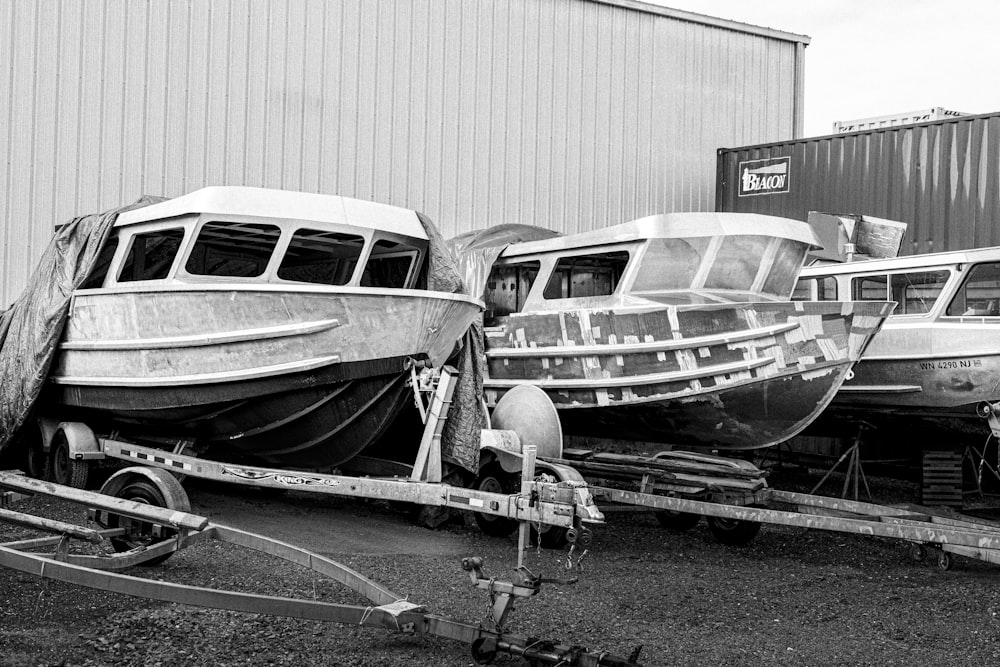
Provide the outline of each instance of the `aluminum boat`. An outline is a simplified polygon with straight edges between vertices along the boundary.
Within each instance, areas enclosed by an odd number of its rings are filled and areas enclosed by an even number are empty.
[[[847,435],[859,419],[879,428],[883,435],[906,435],[910,443],[936,440],[939,448],[969,438],[980,445],[990,432],[985,420],[976,414],[978,403],[1000,401],[1000,247],[808,266],[803,270],[793,299],[823,300],[895,300],[899,305],[864,353],[854,372],[837,393],[828,412],[810,430],[816,434]]]
[[[755,214],[689,213],[657,215],[592,232],[507,245],[495,260],[483,291],[486,307],[487,402],[493,404],[510,388],[527,383],[543,388],[561,412],[563,427],[568,434],[661,442],[673,445],[725,449],[751,449],[773,446],[799,433],[827,406],[892,308],[890,300],[855,302],[789,300],[807,251],[818,245],[814,231],[803,222]]]
[[[335,196],[241,187],[214,187],[121,214],[91,276],[73,297],[68,321],[39,410],[129,437],[189,442],[219,458],[248,459],[285,467],[321,469],[347,462],[383,433],[410,396],[404,381],[412,360],[441,365],[483,307],[471,296],[427,290],[429,237],[422,217],[412,210]]]

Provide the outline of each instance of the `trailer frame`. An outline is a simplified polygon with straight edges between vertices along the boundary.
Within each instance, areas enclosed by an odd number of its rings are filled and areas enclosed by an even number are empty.
[[[606,513],[619,509],[665,513],[661,522],[667,525],[671,516],[690,517],[690,521],[677,523],[680,530],[692,528],[704,516],[714,536],[721,542],[736,545],[747,543],[755,536],[761,523],[901,540],[910,544],[910,553],[914,560],[923,561],[931,549],[940,570],[948,570],[955,564],[951,555],[959,555],[1000,565],[1000,523],[964,515],[949,509],[911,505],[887,505],[776,489],[766,486],[766,473],[747,461],[693,453],[665,451],[651,457],[610,454],[594,454],[586,450],[567,449],[561,459],[543,459],[541,464],[573,465],[590,483],[590,492]],[[635,490],[600,485],[602,479],[630,482]]]
[[[503,623],[516,601],[538,594],[544,581],[521,565],[515,572],[517,578],[509,583],[486,576],[481,558],[463,558],[462,569],[468,573],[473,587],[487,591],[491,601],[489,615],[480,623],[463,622],[428,612],[426,608],[394,593],[349,567],[319,554],[257,534],[228,527],[186,511],[155,506],[25,477],[19,473],[0,472],[0,505],[6,505],[36,494],[65,500],[87,507],[91,517],[104,513],[169,528],[156,542],[117,553],[70,553],[70,540],[81,540],[100,547],[107,541],[126,536],[126,526],[99,530],[5,509],[0,510],[0,521],[56,534],[52,537],[35,538],[0,544],[0,565],[40,577],[142,598],[234,611],[381,628],[402,633],[424,634],[467,643],[477,664],[490,664],[500,652],[522,656],[536,664],[588,667],[638,667],[638,649],[628,659],[554,641],[541,640],[507,632]],[[258,551],[294,564],[335,581],[364,596],[371,604],[362,606],[203,587],[144,578],[119,572],[139,564],[156,564],[179,550],[211,540]],[[30,550],[52,549],[39,554]]]

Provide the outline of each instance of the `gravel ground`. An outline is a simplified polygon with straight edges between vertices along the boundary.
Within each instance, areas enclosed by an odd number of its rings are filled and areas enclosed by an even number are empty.
[[[575,586],[546,585],[540,596],[519,603],[508,622],[512,631],[626,655],[641,645],[644,665],[986,665],[1000,661],[1000,568],[960,557],[950,573],[910,561],[904,543],[766,525],[749,547],[727,547],[714,542],[704,524],[682,534],[664,531],[650,514],[615,514],[597,532]],[[287,665],[428,666],[473,664],[466,646],[451,641],[394,634],[378,630],[196,608],[155,602],[53,582],[0,568],[0,665]],[[296,543],[322,551],[434,612],[465,621],[482,620],[487,608],[486,595],[471,588],[456,554],[485,556],[489,574],[506,579],[516,564],[516,541],[484,536],[468,521],[457,521],[433,532],[409,526],[397,511],[382,503],[299,496],[267,497],[228,492],[226,487],[192,486],[192,505],[222,524],[233,518],[303,536]],[[214,543],[188,548],[157,568],[136,568],[135,574],[186,583],[365,605],[365,601],[345,589],[267,556]],[[353,541],[323,532],[323,516],[335,516],[359,536],[375,526],[393,537],[380,549],[355,549]],[[33,497],[12,508],[83,523],[80,510],[56,501]],[[528,565],[535,573],[560,577],[564,552],[532,550]],[[910,487],[876,479],[875,490],[883,501],[912,500]],[[780,471],[771,477],[772,487],[800,489],[814,479]],[[25,530],[0,523],[0,542],[25,534]],[[447,548],[408,547],[427,538]],[[522,664],[502,655],[498,664]]]

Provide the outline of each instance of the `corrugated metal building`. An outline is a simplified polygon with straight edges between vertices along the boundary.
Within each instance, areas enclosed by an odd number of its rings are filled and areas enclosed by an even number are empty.
[[[419,209],[436,221],[446,235],[503,222],[528,222],[567,232],[591,229],[657,212],[711,209],[714,201],[715,151],[717,146],[781,140],[801,135],[804,37],[626,0],[80,0],[9,0],[0,4],[0,214],[0,308],[21,291],[55,224],[135,200],[141,194],[176,196],[205,185],[250,185],[346,195]]]
[[[900,253],[914,254],[1000,245],[1000,134],[1000,112],[841,135],[836,135],[718,150],[718,184],[716,210],[765,213],[805,220],[810,210],[862,214],[909,223]],[[785,168],[788,181],[781,187],[757,189],[743,187],[761,183],[753,174],[776,174]]]

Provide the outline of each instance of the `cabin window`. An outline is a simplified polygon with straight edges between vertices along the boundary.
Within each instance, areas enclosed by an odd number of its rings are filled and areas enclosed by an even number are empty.
[[[529,292],[540,270],[540,261],[532,261],[513,264],[494,265],[487,280],[484,301],[487,307],[485,318],[487,325],[492,318],[504,316],[521,311],[527,298]]]
[[[381,239],[374,244],[369,258],[365,266],[361,279],[361,286],[380,288],[406,288],[412,265],[420,252],[412,246],[387,240]]]
[[[872,276],[865,276],[852,279],[851,283],[852,289],[852,299],[856,301],[888,301],[889,299],[887,275],[874,275]]]
[[[118,237],[112,237],[106,243],[98,255],[89,275],[80,286],[80,289],[94,289],[102,287],[119,244]]]
[[[930,312],[941,293],[950,275],[948,271],[932,271],[897,274],[893,274],[890,279],[891,291],[890,300],[898,302],[893,313],[895,315],[922,314]]]
[[[299,229],[292,237],[277,273],[278,278],[283,280],[331,285],[345,285],[351,280],[366,241],[360,236],[334,232],[309,229]]]
[[[215,221],[206,223],[202,226],[185,266],[187,273],[200,276],[237,277],[249,278],[261,276],[265,272],[280,235],[280,228],[274,225]]]
[[[772,241],[778,244],[774,257],[771,263],[771,269],[761,289],[764,293],[787,298],[801,270],[806,250],[805,244],[789,239],[776,239]]]
[[[949,277],[949,271],[927,271],[923,272],[900,273],[889,276],[883,275],[864,276],[852,280],[852,296],[854,300],[865,301],[875,300],[880,301],[894,301],[898,303],[892,315],[922,314],[929,312],[933,307]]]
[[[836,279],[832,276],[825,276],[814,278],[803,278],[798,281],[792,295],[792,300],[797,301],[833,301],[837,300],[837,284]]]
[[[1000,263],[988,263],[976,265],[972,268],[967,279],[948,307],[946,314],[950,316],[969,316],[992,317],[1000,316]]]
[[[742,235],[724,237],[704,283],[705,289],[723,289],[747,291],[752,289],[771,237],[759,236]]]
[[[629,253],[625,251],[610,252],[559,258],[543,293],[544,299],[560,299],[610,295],[614,292],[629,260]]]
[[[632,291],[686,290],[691,288],[711,239],[707,236],[687,239],[656,238],[649,241],[638,268],[632,287]]]
[[[144,281],[165,279],[168,275],[184,239],[184,230],[180,228],[134,234],[130,247],[118,277],[118,282]]]

